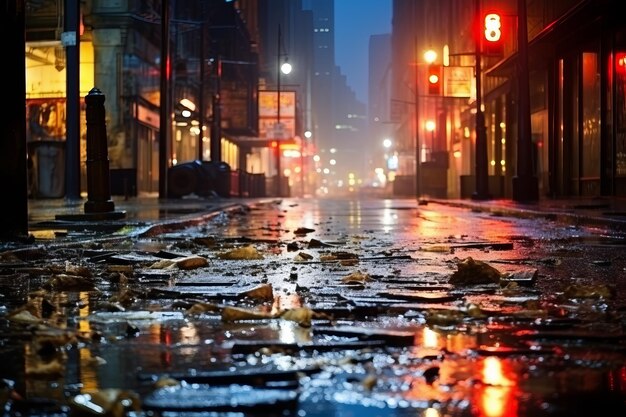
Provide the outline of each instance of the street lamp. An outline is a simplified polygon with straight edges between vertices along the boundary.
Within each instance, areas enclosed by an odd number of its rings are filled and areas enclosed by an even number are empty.
[[[276,180],[276,194],[279,198],[282,194],[281,183],[281,158],[280,143],[285,130],[282,127],[280,119],[281,117],[281,72],[286,75],[290,73],[292,68],[286,57],[284,62],[281,63],[282,54],[281,53],[282,40],[281,27],[279,23],[278,27],[277,60],[277,120],[275,128],[276,144],[276,169],[277,173]]]

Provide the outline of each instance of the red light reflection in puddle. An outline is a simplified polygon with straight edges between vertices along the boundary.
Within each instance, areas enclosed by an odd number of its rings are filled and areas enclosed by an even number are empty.
[[[475,402],[478,412],[477,417],[516,417],[518,414],[518,403],[517,396],[518,392],[517,379],[514,373],[509,367],[506,362],[497,357],[491,356],[483,358],[479,366],[483,383],[476,387],[475,396]]]

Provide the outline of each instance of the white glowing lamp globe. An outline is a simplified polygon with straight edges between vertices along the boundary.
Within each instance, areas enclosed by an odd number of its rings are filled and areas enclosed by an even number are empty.
[[[284,74],[289,74],[292,70],[292,65],[288,62],[284,62],[281,66],[281,72]]]

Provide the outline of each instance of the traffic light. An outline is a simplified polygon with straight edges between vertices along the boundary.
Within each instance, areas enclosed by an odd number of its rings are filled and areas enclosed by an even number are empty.
[[[483,30],[485,43],[484,44],[483,53],[487,55],[503,55],[503,28],[500,14],[493,12],[485,14],[484,21],[484,25]]]
[[[615,58],[616,64],[616,71],[618,75],[622,77],[626,76],[626,53],[624,52],[616,52]]]
[[[428,85],[428,93],[431,95],[441,95],[442,66],[437,64],[429,64],[428,69],[428,79],[427,77]]]

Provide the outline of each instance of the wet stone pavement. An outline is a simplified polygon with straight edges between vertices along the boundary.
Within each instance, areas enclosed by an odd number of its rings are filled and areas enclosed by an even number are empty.
[[[4,416],[358,416],[483,417],[546,416],[626,416],[625,235],[608,229],[563,225],[544,219],[503,217],[439,204],[417,205],[411,200],[286,200],[225,207],[182,227],[122,227],[106,235],[70,228],[62,233],[39,233],[36,242],[5,247],[0,256],[0,401]]]

